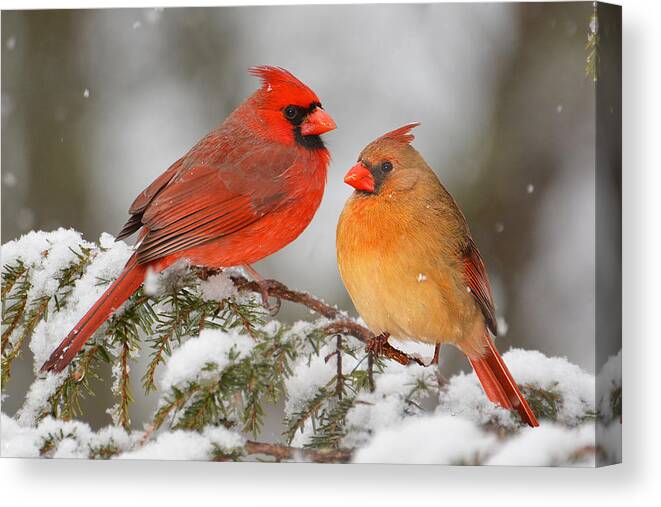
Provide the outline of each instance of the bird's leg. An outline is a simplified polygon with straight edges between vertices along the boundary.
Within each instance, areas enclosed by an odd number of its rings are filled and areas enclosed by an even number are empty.
[[[388,341],[390,334],[385,332],[377,336],[375,336],[369,339],[366,344],[366,350],[373,353],[376,357],[383,355],[384,349]]]
[[[438,366],[440,357],[440,350],[441,344],[436,344],[434,354],[432,360],[429,365],[430,366]]]
[[[392,359],[403,365],[408,365],[414,363],[416,363],[421,366],[427,366],[420,358],[408,355],[408,354],[392,346],[388,341],[390,334],[386,332],[368,339],[366,343],[366,351],[371,353],[373,356],[378,357],[380,356]]]
[[[265,279],[251,266],[244,263],[243,267],[252,277],[259,288],[262,299],[263,305],[269,312],[273,316],[277,314],[281,306],[281,300],[277,297],[274,305],[269,304],[269,293],[270,281]]]

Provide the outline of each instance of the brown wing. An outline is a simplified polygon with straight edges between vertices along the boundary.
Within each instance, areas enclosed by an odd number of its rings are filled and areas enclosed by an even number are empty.
[[[466,278],[466,282],[479,306],[483,314],[488,327],[495,337],[497,334],[497,324],[492,292],[484,263],[478,250],[473,240],[469,237],[468,242],[464,250],[464,273]]]

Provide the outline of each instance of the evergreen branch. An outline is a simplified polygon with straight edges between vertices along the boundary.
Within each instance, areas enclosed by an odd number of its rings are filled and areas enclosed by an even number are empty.
[[[296,434],[296,432],[302,429],[307,419],[311,417],[320,410],[324,402],[334,394],[325,387],[321,387],[313,398],[307,402],[303,408],[285,420],[287,427],[285,434],[288,443],[292,442]]]
[[[43,439],[41,445],[39,449],[39,456],[46,458],[52,458],[52,454],[57,448],[60,442],[66,439],[73,439],[76,437],[75,430],[65,434],[63,430],[60,429],[54,433],[48,433]]]
[[[324,411],[321,417],[321,423],[317,428],[314,434],[310,437],[310,443],[304,447],[325,448],[337,448],[341,439],[345,436],[346,432],[345,424],[348,411],[355,405],[356,397],[339,398],[339,400],[332,409]]]
[[[22,260],[19,259],[15,265],[10,265],[3,267],[5,268],[2,274],[2,285],[0,293],[4,303],[4,298],[8,295],[18,280],[25,275],[27,276],[28,269],[25,265]]]
[[[7,292],[2,301],[2,318],[3,326],[8,325],[2,333],[1,344],[1,350],[4,353],[9,343],[9,338],[22,320],[28,301],[28,293],[32,285],[28,277],[29,269],[22,272],[26,275],[20,275],[22,279],[14,293]],[[15,302],[7,307],[7,305],[8,299]],[[18,277],[11,285],[18,281]]]
[[[152,433],[160,428],[168,417],[170,415],[174,412],[182,408],[194,394],[201,390],[201,386],[191,383],[185,391],[173,387],[171,391],[172,391],[173,396],[166,400],[164,404],[159,407],[154,416],[148,430],[142,441],[146,441]]]
[[[9,344],[9,338],[20,322],[23,316],[27,302],[27,298],[14,305],[8,309],[8,313],[11,313],[12,316],[9,325],[7,326],[2,334],[1,343],[1,347],[3,354]],[[5,320],[3,317],[3,323]]]
[[[553,421],[557,419],[557,415],[563,398],[554,390],[553,386],[548,389],[544,389],[530,385],[524,385],[522,388],[525,394],[529,404],[534,413],[540,418],[548,419]]]
[[[48,308],[51,299],[55,299],[56,310],[60,310],[57,293],[66,288],[73,286],[76,280],[81,277],[85,270],[92,260],[92,249],[80,246],[80,253],[70,249],[79,260],[60,270],[57,289],[53,296],[45,295],[37,298],[31,303],[32,309],[26,314],[28,299],[28,292],[33,287],[29,277],[30,271],[20,259],[15,266],[5,266],[3,273],[3,322],[11,321],[2,334],[2,379],[4,387],[10,376],[11,363],[20,353],[23,344],[30,339],[35,328],[41,320],[47,318]],[[10,342],[10,337],[21,323],[24,329],[9,351],[7,350]],[[6,299],[18,299],[17,303],[6,309]],[[21,281],[17,287],[16,294],[10,294],[11,290],[20,279]],[[62,300],[66,300],[71,291],[61,294]],[[48,251],[42,255],[47,258]]]
[[[214,423],[219,419],[218,415],[224,408],[219,396],[219,385],[214,383],[195,390],[194,400],[193,395],[189,398],[193,400],[185,409],[180,419],[174,427],[176,429],[201,430],[204,426]]]
[[[166,353],[169,355],[171,351],[169,342],[172,333],[164,333],[151,342],[156,345],[155,349],[151,355],[152,358],[142,379],[144,388],[146,393],[156,390],[155,379],[155,375],[156,369],[160,363],[164,361],[163,357]]]
[[[262,425],[265,412],[262,403],[262,395],[264,390],[264,385],[260,383],[260,375],[253,370],[250,375],[246,380],[244,393],[245,407],[242,416],[243,424],[243,431],[255,435],[257,434]]]
[[[252,455],[259,454],[273,457],[277,461],[290,460],[302,457],[307,460],[318,463],[345,463],[349,462],[352,456],[352,451],[347,449],[317,449],[299,448],[287,446],[280,444],[265,443],[248,440],[244,446],[245,455]],[[222,459],[216,459],[216,461],[225,461]]]
[[[149,341],[154,349],[151,355],[152,358],[143,379],[143,386],[146,393],[156,389],[155,382],[155,374],[157,366],[164,361],[163,355],[171,355],[170,339],[174,336],[180,337],[181,329],[189,319],[191,313],[194,309],[187,307],[180,311],[177,303],[178,299],[175,294],[172,298],[173,301],[171,305],[174,309],[174,314],[171,318],[165,329],[159,328],[160,333],[158,337]],[[204,319],[202,315],[200,323]],[[161,318],[167,318],[167,315]]]
[[[120,356],[120,364],[119,393],[120,399],[118,417],[118,423],[128,431],[130,431],[130,420],[128,410],[129,405],[133,400],[130,390],[129,367],[128,362],[130,351],[130,345],[128,341],[125,341],[122,345]]]
[[[5,348],[2,359],[2,383],[4,387],[10,378],[12,362],[20,353],[24,342],[31,337],[35,327],[47,311],[48,306],[50,299],[47,295],[35,301],[35,307],[28,314],[27,319],[23,326],[23,331],[16,342],[8,352]],[[21,311],[21,316],[25,312]]]
[[[424,379],[425,378],[418,378],[415,383],[411,389],[404,398],[407,405],[411,405],[419,410],[423,410],[421,406],[415,401],[419,394],[423,393],[427,393],[430,391],[430,387]],[[412,415],[409,409],[405,409],[404,412],[408,415]]]
[[[180,343],[182,336],[199,334],[204,328],[208,324],[214,327],[219,327],[215,320],[219,317],[224,318],[225,324],[228,328],[228,311],[222,312],[225,302],[206,301],[186,288],[176,290],[161,302],[168,310],[163,310],[159,316],[155,314],[153,319],[156,324],[157,337],[148,340],[152,348],[151,359],[147,369],[142,379],[146,393],[156,389],[155,382],[155,373],[158,366],[165,361],[164,355],[171,355],[171,342],[174,337]],[[208,315],[211,315],[211,322],[206,321]]]
[[[90,347],[82,354],[78,365],[69,370],[70,373],[64,381],[49,398],[49,403],[51,407],[51,414],[55,417],[59,417],[65,420],[70,420],[82,414],[82,410],[80,404],[81,399],[87,394],[93,396],[93,392],[89,384],[89,378],[98,378],[98,376],[93,370],[93,365],[100,355],[106,362],[109,358],[106,351],[102,346],[97,344]],[[49,414],[43,412],[40,418],[44,417]]]
[[[351,372],[345,375],[345,386],[349,387],[354,394],[358,394],[362,390],[368,389],[371,393],[372,391],[373,384],[370,384],[370,373],[368,369],[360,369],[358,367],[366,357],[368,360],[368,367],[369,369],[369,357],[367,354],[356,366]],[[372,376],[372,383],[374,380]]]
[[[228,301],[228,307],[238,318],[245,331],[252,337],[255,338],[257,333],[256,334],[255,323],[250,320],[255,316],[249,310],[247,311],[243,306],[231,301]]]
[[[111,438],[109,442],[106,444],[94,446],[88,444],[89,452],[89,459],[94,459],[107,460],[119,455],[122,451],[112,438]]]
[[[233,421],[241,421],[245,432],[257,433],[261,427],[264,414],[263,401],[277,401],[284,393],[284,379],[290,372],[289,360],[297,355],[293,341],[282,341],[282,330],[274,337],[257,335],[258,342],[249,356],[231,364],[218,371],[216,363],[207,363],[201,371],[205,375],[191,382],[183,389],[173,387],[169,396],[157,411],[151,425],[154,430],[159,428],[170,414],[181,409],[181,413],[173,424],[173,428],[200,430],[210,424],[234,425]],[[237,361],[237,354],[230,353],[229,361]]]
[[[72,288],[77,280],[81,278],[87,268],[93,260],[96,254],[90,249],[79,245],[80,253],[71,248],[68,249],[77,257],[78,261],[73,263],[65,268],[61,269],[60,274],[57,278],[58,280],[58,292],[66,288]],[[62,300],[58,299],[57,294],[54,295],[57,310],[59,311],[62,302],[65,302],[72,290],[69,290],[61,295]]]

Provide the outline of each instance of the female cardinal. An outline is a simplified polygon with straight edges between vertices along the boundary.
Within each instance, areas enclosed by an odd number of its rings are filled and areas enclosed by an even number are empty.
[[[297,238],[310,222],[320,204],[325,186],[329,156],[320,135],[336,128],[332,118],[324,111],[316,94],[285,69],[265,66],[251,69],[252,74],[262,79],[262,86],[235,110],[219,127],[212,131],[145,189],[135,200],[129,210],[131,216],[117,237],[124,238],[139,230],[138,246],[120,275],[56,349],[42,367],[42,371],[62,371],[90,337],[143,282],[148,269],[158,272],[180,259],[186,259],[195,265],[210,267],[246,266],[253,276],[258,276],[249,265],[279,250]]]
[[[507,409],[515,409],[529,426],[539,426],[536,418],[496,349],[490,335],[497,332],[494,305],[486,269],[461,210],[422,157],[410,144],[414,137],[409,131],[419,124],[413,123],[381,136],[366,147],[343,180],[356,189],[347,202],[338,223],[336,241],[339,272],[357,310],[377,338],[371,345],[376,351],[391,335],[401,340],[413,340],[437,345],[434,361],[438,361],[438,347],[443,343],[453,344],[467,355],[489,399]]]

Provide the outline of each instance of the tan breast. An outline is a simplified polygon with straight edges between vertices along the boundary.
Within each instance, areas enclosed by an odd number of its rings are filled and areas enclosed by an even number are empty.
[[[459,248],[455,240],[464,227],[463,217],[439,211],[439,206],[417,198],[396,200],[386,196],[353,196],[347,203],[338,223],[337,234],[337,255],[340,274],[357,310],[374,333],[388,332],[394,337],[432,343],[452,343],[469,349],[481,341],[484,331],[484,321],[478,308],[466,287],[460,267]]]

